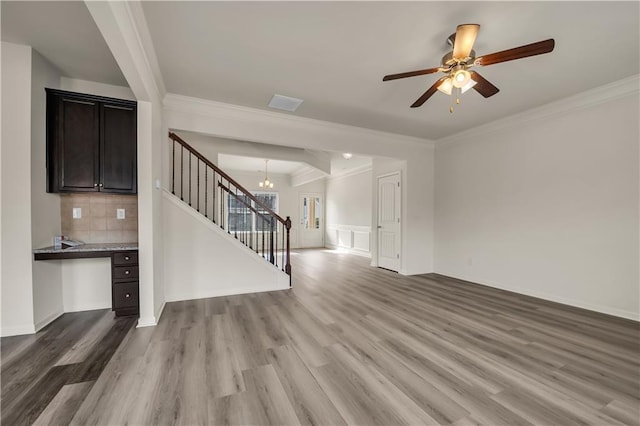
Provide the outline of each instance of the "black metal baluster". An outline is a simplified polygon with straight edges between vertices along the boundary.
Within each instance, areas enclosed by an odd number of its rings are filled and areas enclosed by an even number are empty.
[[[216,206],[215,201],[216,203],[216,196],[215,198],[216,192],[216,182],[217,184],[216,172],[217,171],[213,170],[213,175],[212,186],[213,190],[212,191],[212,212],[213,222],[216,223]],[[219,221],[219,213],[218,215],[218,223]]]
[[[175,195],[175,145],[176,141],[172,139],[172,194]]]
[[[200,212],[200,202],[199,204],[200,196],[200,168],[199,166],[200,160],[201,159],[197,158],[197,211]]]
[[[205,217],[209,217],[207,215],[207,210],[208,206],[207,199],[208,192],[207,183],[208,185],[207,178],[207,173],[208,167],[205,163],[205,171],[204,169],[205,175],[205,180],[204,193]]]
[[[275,219],[272,215],[271,217],[270,230],[270,263],[275,264],[274,242],[274,223]]]
[[[188,181],[189,195],[189,203],[188,201],[189,206],[192,206],[192,201],[191,203],[192,197],[192,159],[191,161],[193,154],[192,156],[190,152],[188,159],[189,163],[189,177]]]
[[[183,159],[184,155],[184,147],[185,146],[181,145],[181,190],[181,200],[184,201],[183,194],[184,185],[183,184],[184,178],[184,174],[183,170],[184,168],[184,163]]]

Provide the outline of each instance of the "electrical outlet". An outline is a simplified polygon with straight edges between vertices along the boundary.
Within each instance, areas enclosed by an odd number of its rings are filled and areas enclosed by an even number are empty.
[[[74,207],[72,210],[72,215],[73,219],[80,219],[82,216],[82,209],[80,208]]]
[[[117,216],[116,214],[117,219],[125,219],[125,209],[117,209]]]

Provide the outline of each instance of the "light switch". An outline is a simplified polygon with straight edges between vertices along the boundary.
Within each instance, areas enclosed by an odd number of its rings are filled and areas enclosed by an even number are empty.
[[[117,219],[125,219],[125,209],[117,209],[117,216],[116,214]]]
[[[82,216],[81,208],[76,208],[75,206],[72,210],[72,215],[73,219],[80,219]]]

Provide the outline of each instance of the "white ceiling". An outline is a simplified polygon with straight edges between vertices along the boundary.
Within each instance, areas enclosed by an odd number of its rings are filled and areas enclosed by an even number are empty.
[[[226,154],[218,154],[218,166],[223,170],[249,172],[259,172],[264,173],[265,169],[265,158],[260,158]],[[354,171],[370,167],[372,163],[372,159],[368,157],[354,155],[351,159],[347,160],[343,158],[341,153],[332,153],[331,160],[331,175],[335,177]],[[280,174],[291,175],[299,171],[308,170],[313,167],[306,163],[300,162],[269,159],[268,166],[268,174]]]
[[[274,93],[305,99],[296,115],[434,139],[454,133],[639,73],[639,2],[240,2],[168,2],[144,2],[143,6],[167,89],[174,93],[265,109]],[[556,50],[550,54],[479,68],[482,75],[502,90],[487,100],[474,91],[464,95],[454,114],[449,113],[450,97],[438,92],[422,108],[408,108],[438,77],[430,75],[382,83],[382,75],[438,66],[440,59],[448,50],[445,40],[460,23],[477,23],[482,26],[475,46],[478,56],[550,38],[556,38]]]
[[[31,46],[51,62],[67,77],[123,86],[128,85],[108,47],[92,18],[84,2],[78,1],[57,2],[3,1],[1,3],[1,26],[2,40]]]
[[[265,158],[258,158],[225,154],[218,154],[218,166],[223,170],[228,170],[252,172],[260,172],[264,173],[265,169]],[[306,166],[306,164],[298,162],[277,160],[270,159],[268,163],[268,172],[276,174],[290,174]]]
[[[432,139],[436,139],[614,81],[640,73],[639,2],[243,2],[212,2],[144,1],[143,7],[168,92],[265,109],[274,93],[305,99],[296,115]],[[122,85],[127,84],[83,2],[2,2],[2,40],[31,45],[70,77]],[[382,83],[382,75],[436,66],[448,49],[445,40],[459,23],[481,23],[475,50],[481,55],[553,37],[557,48],[550,54],[480,68],[481,74],[502,90],[489,100],[472,91],[464,95],[454,114],[449,113],[450,98],[438,92],[421,108],[408,108],[438,77],[430,75]]]

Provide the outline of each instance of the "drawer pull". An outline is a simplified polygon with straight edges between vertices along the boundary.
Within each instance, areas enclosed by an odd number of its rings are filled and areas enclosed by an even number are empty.
[[[126,261],[130,260],[130,257],[129,256],[125,256],[124,259]]]
[[[131,273],[129,272],[131,271],[128,270],[124,271],[125,276],[126,275],[129,275]]]
[[[129,298],[131,296],[130,293],[126,293],[125,296],[125,298]]]

